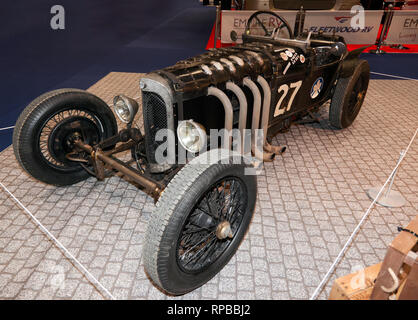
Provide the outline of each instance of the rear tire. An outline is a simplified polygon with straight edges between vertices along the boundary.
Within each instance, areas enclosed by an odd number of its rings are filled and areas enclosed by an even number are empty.
[[[359,60],[354,72],[350,77],[344,78],[340,78],[337,84],[335,91],[331,100],[329,115],[329,119],[332,126],[339,129],[346,128],[352,124],[359,112],[363,103],[368,87],[370,76],[370,68],[368,62],[365,60]]]
[[[147,228],[143,257],[145,269],[156,285],[169,294],[178,295],[187,293],[201,286],[212,278],[227,264],[238,248],[247,230],[254,211],[257,189],[255,176],[245,175],[244,171],[246,166],[242,164],[234,164],[230,158],[227,163],[223,161],[210,164],[201,164],[189,163],[175,176],[164,191],[157,204]],[[223,239],[221,231],[223,226],[231,227],[226,232]],[[216,194],[220,192],[224,194],[223,201]]]
[[[65,156],[70,150],[66,141],[71,133],[80,131],[85,143],[97,143],[116,134],[117,130],[117,124],[113,113],[104,101],[92,94],[82,90],[74,89],[60,89],[42,95],[29,104],[21,114],[17,120],[13,134],[13,147],[16,158],[25,171],[35,178],[46,183],[59,186],[70,185],[88,178],[89,174],[78,163],[67,160]]]

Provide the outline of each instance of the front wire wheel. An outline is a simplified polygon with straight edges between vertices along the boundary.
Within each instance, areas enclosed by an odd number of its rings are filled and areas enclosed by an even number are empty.
[[[103,125],[100,120],[93,114],[86,110],[71,108],[66,110],[60,111],[50,117],[40,130],[39,139],[39,151],[42,155],[45,161],[51,166],[60,170],[72,172],[78,163],[68,159],[66,155],[73,151],[73,143],[75,138],[80,138],[84,143],[93,145],[102,140],[102,134],[100,129]]]
[[[169,294],[178,295],[187,293],[199,287],[208,281],[214,276],[226,265],[238,248],[247,230],[254,211],[257,189],[255,176],[245,174],[246,164],[233,164],[232,157],[228,163],[213,162],[209,164],[197,164],[192,162],[188,164],[174,176],[158,201],[147,228],[143,256],[145,268],[147,272],[156,285]]]
[[[218,259],[230,244],[241,224],[243,219],[243,214],[248,200],[245,191],[245,186],[241,180],[235,177],[228,177],[222,179],[209,188],[201,198],[187,218],[180,235],[177,247],[177,261],[179,265],[185,272],[194,273],[199,273],[203,271],[212,263]]]
[[[104,101],[90,93],[76,89],[59,89],[42,95],[29,104],[18,118],[13,134],[13,145],[15,156],[22,167],[33,177],[46,183],[60,186],[73,184],[88,178],[89,174],[81,164],[86,161],[79,153],[75,152],[73,143],[77,138],[88,144],[95,144],[116,134],[117,130],[117,124],[113,113]]]

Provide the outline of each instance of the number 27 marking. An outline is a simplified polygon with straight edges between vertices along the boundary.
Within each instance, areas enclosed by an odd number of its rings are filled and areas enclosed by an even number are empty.
[[[295,89],[292,94],[290,98],[286,108],[281,106],[283,101],[287,95],[289,90],[289,85],[285,84],[281,85],[278,90],[279,94],[283,92],[276,106],[274,114],[274,117],[278,116],[282,114],[286,111],[290,110],[294,99],[302,84],[302,80],[298,81],[290,84],[290,88]]]

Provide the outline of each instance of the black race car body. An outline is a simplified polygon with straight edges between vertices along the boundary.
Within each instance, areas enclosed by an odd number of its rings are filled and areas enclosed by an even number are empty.
[[[178,62],[173,66],[147,74],[141,81],[143,96],[143,107],[148,159],[154,172],[167,170],[165,166],[151,165],[154,161],[153,154],[158,145],[155,140],[155,134],[160,129],[167,128],[175,130],[180,121],[191,119],[203,125],[208,133],[210,129],[235,128],[264,129],[267,136],[272,137],[295,121],[315,110],[330,98],[340,77],[349,77],[354,71],[354,62],[362,49],[348,54],[344,41],[341,37],[306,34],[298,39],[274,39],[266,37],[244,37],[244,43],[233,47],[215,49],[198,56]],[[218,94],[213,93],[214,90],[221,90],[228,98],[232,106],[232,116],[226,115],[230,111]],[[261,120],[260,124],[253,125],[254,118]],[[261,107],[255,105],[258,100],[262,100]],[[245,96],[239,97],[240,89]],[[242,109],[244,103],[246,111]],[[266,90],[265,81],[268,86]]]

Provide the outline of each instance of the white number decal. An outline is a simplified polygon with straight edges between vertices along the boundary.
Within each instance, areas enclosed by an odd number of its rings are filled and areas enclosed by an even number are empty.
[[[283,113],[284,113],[285,110],[283,109],[280,110],[280,107],[282,103],[288,92],[289,88],[289,86],[285,84],[283,85],[281,85],[278,90],[279,94],[283,91],[283,93],[278,102],[276,106],[275,113],[274,112],[274,117],[275,117]]]
[[[286,111],[290,110],[295,97],[300,88],[302,84],[302,80],[290,84],[290,88],[295,89],[292,94],[290,98],[286,108],[285,108],[281,106],[283,101],[287,95],[287,94],[289,90],[289,86],[286,84],[281,85],[278,90],[279,94],[283,91],[283,93],[278,102],[275,109],[274,116],[274,117],[278,116],[282,114]]]

